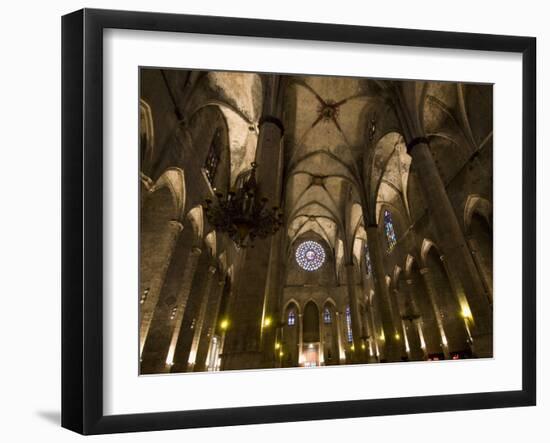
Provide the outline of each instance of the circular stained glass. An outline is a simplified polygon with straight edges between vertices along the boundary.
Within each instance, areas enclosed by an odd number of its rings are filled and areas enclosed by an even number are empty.
[[[307,271],[314,271],[320,268],[323,264],[325,260],[326,255],[324,250],[322,246],[318,243],[314,241],[305,241],[299,245],[296,251],[295,257],[297,262],[301,268]]]

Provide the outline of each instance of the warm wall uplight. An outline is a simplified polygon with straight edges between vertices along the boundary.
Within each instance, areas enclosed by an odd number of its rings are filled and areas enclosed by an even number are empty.
[[[364,343],[361,345],[361,349],[364,350],[366,349],[366,347]]]
[[[469,306],[465,305],[462,307],[462,311],[461,314],[463,318],[468,319],[472,319],[472,314],[470,309]]]
[[[379,337],[380,340],[383,341],[385,340],[385,335],[383,331],[382,333]]]
[[[400,338],[401,338],[399,333],[395,333],[394,337],[396,340],[400,340]]]
[[[351,351],[355,351],[355,347],[353,344],[350,348]]]
[[[421,328],[419,324],[418,328],[419,336],[420,337],[421,349],[425,351],[426,349],[426,345],[424,337],[422,328]]]
[[[276,350],[280,349],[281,346],[279,342],[276,342],[275,344],[275,348]]]
[[[266,317],[264,320],[263,325],[265,327],[269,327],[271,325],[272,321],[270,317]]]
[[[280,357],[283,357],[284,355],[283,351],[280,351],[279,354]]]
[[[225,331],[225,329],[226,331],[229,325],[229,323],[227,319],[225,319],[220,322],[220,328]]]

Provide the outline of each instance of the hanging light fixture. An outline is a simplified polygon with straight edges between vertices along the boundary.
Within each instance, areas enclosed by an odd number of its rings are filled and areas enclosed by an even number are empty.
[[[214,190],[215,196],[214,200],[206,198],[204,208],[207,219],[216,231],[225,233],[240,247],[253,247],[254,238],[265,238],[276,233],[283,223],[283,214],[278,206],[267,208],[268,198],[259,196],[256,174],[257,163],[253,162],[250,170],[238,178],[234,189],[230,191],[225,195],[221,192]]]

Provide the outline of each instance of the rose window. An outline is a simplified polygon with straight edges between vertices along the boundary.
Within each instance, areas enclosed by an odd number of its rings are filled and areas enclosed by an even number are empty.
[[[298,264],[301,268],[307,271],[314,271],[320,268],[323,264],[325,260],[326,256],[324,248],[318,243],[314,241],[305,241],[299,245],[296,251],[295,257]]]

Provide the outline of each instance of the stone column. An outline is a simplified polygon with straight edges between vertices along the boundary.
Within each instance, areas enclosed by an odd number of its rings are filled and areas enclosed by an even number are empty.
[[[486,292],[489,298],[491,303],[493,299],[493,282],[492,273],[488,270],[486,265],[484,262],[483,257],[480,256],[479,251],[478,243],[475,238],[469,237],[467,240],[470,247],[471,253],[475,262],[482,279]]]
[[[376,304],[376,309],[380,316],[382,333],[384,337],[383,342],[383,360],[390,362],[394,362],[401,361],[403,354],[402,350],[403,346],[402,340],[397,339],[393,318],[389,291],[385,282],[385,274],[383,264],[383,254],[380,242],[377,225],[371,225],[366,227],[367,233],[367,241],[371,258],[373,273],[373,279],[375,287],[374,303]],[[380,344],[382,340],[378,338]]]
[[[439,244],[447,259],[453,272],[456,276],[461,287],[459,290],[464,294],[456,294],[461,304],[463,297],[468,301],[473,317],[471,330],[473,341],[473,349],[478,357],[492,357],[492,308],[487,297],[481,280],[453,207],[447,194],[445,185],[442,180],[430,150],[427,139],[420,137],[408,141],[407,146],[408,151],[412,158],[412,165],[416,170],[425,195],[429,210],[433,217]]]
[[[429,297],[434,313],[441,340],[440,346],[445,358],[449,359],[450,357],[446,335],[439,307],[435,297],[434,291],[434,287],[429,270],[429,268],[423,268],[419,270],[424,281],[427,293]]]
[[[353,345],[354,351],[352,352],[351,359],[354,363],[366,362],[367,358],[366,353],[362,346],[363,342],[362,338],[363,334],[362,321],[360,311],[359,303],[357,299],[355,280],[355,267],[353,263],[345,263],[346,273],[346,277],[348,292],[348,296],[351,315]]]
[[[156,309],[161,289],[163,285],[168,267],[170,263],[177,239],[184,226],[179,221],[173,220],[166,225],[164,234],[156,252],[162,258],[157,268],[151,277],[149,281],[142,281],[140,287],[141,292],[140,297],[140,333],[139,337],[140,343],[140,357],[147,337],[155,309]]]
[[[261,346],[261,337],[264,317],[263,310],[270,254],[271,238],[255,240],[255,247],[246,249],[245,263],[241,270],[243,275],[238,277],[229,314],[229,324],[226,335],[222,357],[222,370],[261,368],[263,360],[263,354]],[[274,318],[272,324],[265,327],[275,327]]]
[[[419,320],[420,318],[418,309],[413,298],[412,282],[411,278],[406,280],[405,297],[405,311],[402,316],[403,322],[403,328],[408,340],[409,348],[409,358],[416,361],[424,359],[424,353],[423,351],[419,333]]]
[[[401,356],[404,357],[408,356],[406,349],[405,336],[405,332],[404,325],[402,321],[402,315],[398,301],[399,292],[396,288],[390,289],[388,287],[388,293],[390,297],[390,306],[392,313],[394,327],[395,333],[394,332],[396,342],[399,343]]]
[[[303,362],[303,315],[301,311],[299,314],[298,312],[298,325],[299,329],[298,334],[298,365],[301,366]]]
[[[323,364],[324,365],[325,364],[324,357],[324,349],[325,339],[324,335],[325,333],[324,312],[324,307],[322,307],[319,311],[319,355],[318,353],[319,361],[319,365]]]
[[[342,333],[342,325],[341,314],[340,312],[336,310],[335,313],[336,317],[336,321],[337,337],[338,342],[339,360],[339,364],[342,364],[345,360],[345,354]]]
[[[269,299],[270,263],[272,256],[271,251],[274,238],[270,237],[264,239],[258,238],[254,241],[254,248],[250,247],[245,250],[244,262],[239,271],[243,274],[238,277],[234,298],[229,315],[229,327],[227,331],[222,358],[222,370],[264,367],[266,360],[261,340],[267,336],[267,343],[273,342],[274,333],[267,332],[267,328],[276,328],[276,312],[267,312],[266,307],[273,305],[265,301]],[[282,144],[283,126],[277,115],[277,100],[278,76],[266,76],[264,87],[264,106],[259,125],[258,143],[256,153],[258,193],[259,197],[267,199],[266,207],[279,207],[281,198],[283,155]]]
[[[374,326],[372,309],[368,300],[365,308],[365,321],[367,332],[368,337],[367,350],[367,362],[372,363],[377,361],[376,354],[376,347],[375,343],[377,334]]]
[[[371,326],[372,326],[370,330],[371,338],[370,340],[373,347],[373,351],[376,363],[380,361],[380,357],[379,340],[380,333],[378,330],[375,318],[374,307],[371,301],[369,307],[368,314]]]
[[[205,320],[208,304],[212,291],[212,285],[217,268],[210,264],[202,292],[201,293],[201,299],[195,325],[193,339],[189,356],[189,363],[188,372],[193,371],[196,361],[197,354]]]
[[[171,372],[176,373],[185,372],[188,370],[189,362],[193,361],[190,357],[190,353],[197,325],[200,308],[203,298],[205,284],[208,280],[211,258],[208,251],[204,250],[197,255],[198,259],[195,272],[188,292],[188,297],[186,307],[181,320],[178,324],[178,333],[177,337],[173,342],[175,343],[174,347]]]
[[[189,256],[185,264],[185,268],[183,271],[182,282],[177,297],[177,311],[173,322],[173,326],[171,332],[171,337],[170,344],[166,361],[167,366],[171,366],[173,363],[174,355],[184,316],[191,289],[192,284],[197,266],[202,250],[197,247],[193,247]]]
[[[273,324],[270,327],[262,328],[261,333],[261,343],[263,354],[263,360],[262,367],[271,368],[281,361],[279,354],[280,351],[275,349],[275,344],[277,336],[277,331],[283,326],[279,320],[281,316],[280,309],[284,284],[284,243],[286,239],[286,229],[280,229],[272,238],[268,273],[267,278],[263,314],[264,318],[270,318]]]
[[[221,300],[225,284],[225,279],[220,279],[217,283],[216,287],[211,291],[211,295],[208,302],[208,306],[199,342],[194,369],[195,372],[200,372],[206,370],[206,361],[218,319]]]
[[[182,235],[180,241],[174,252],[157,305],[153,317],[147,338],[141,356],[141,373],[157,373],[169,371],[171,362],[170,347],[173,332],[181,312],[185,309],[186,299],[183,299],[180,289],[176,293],[176,288],[182,284],[185,279],[193,276],[196,262],[192,247],[188,244],[182,245]],[[183,279],[180,275],[183,270]]]

